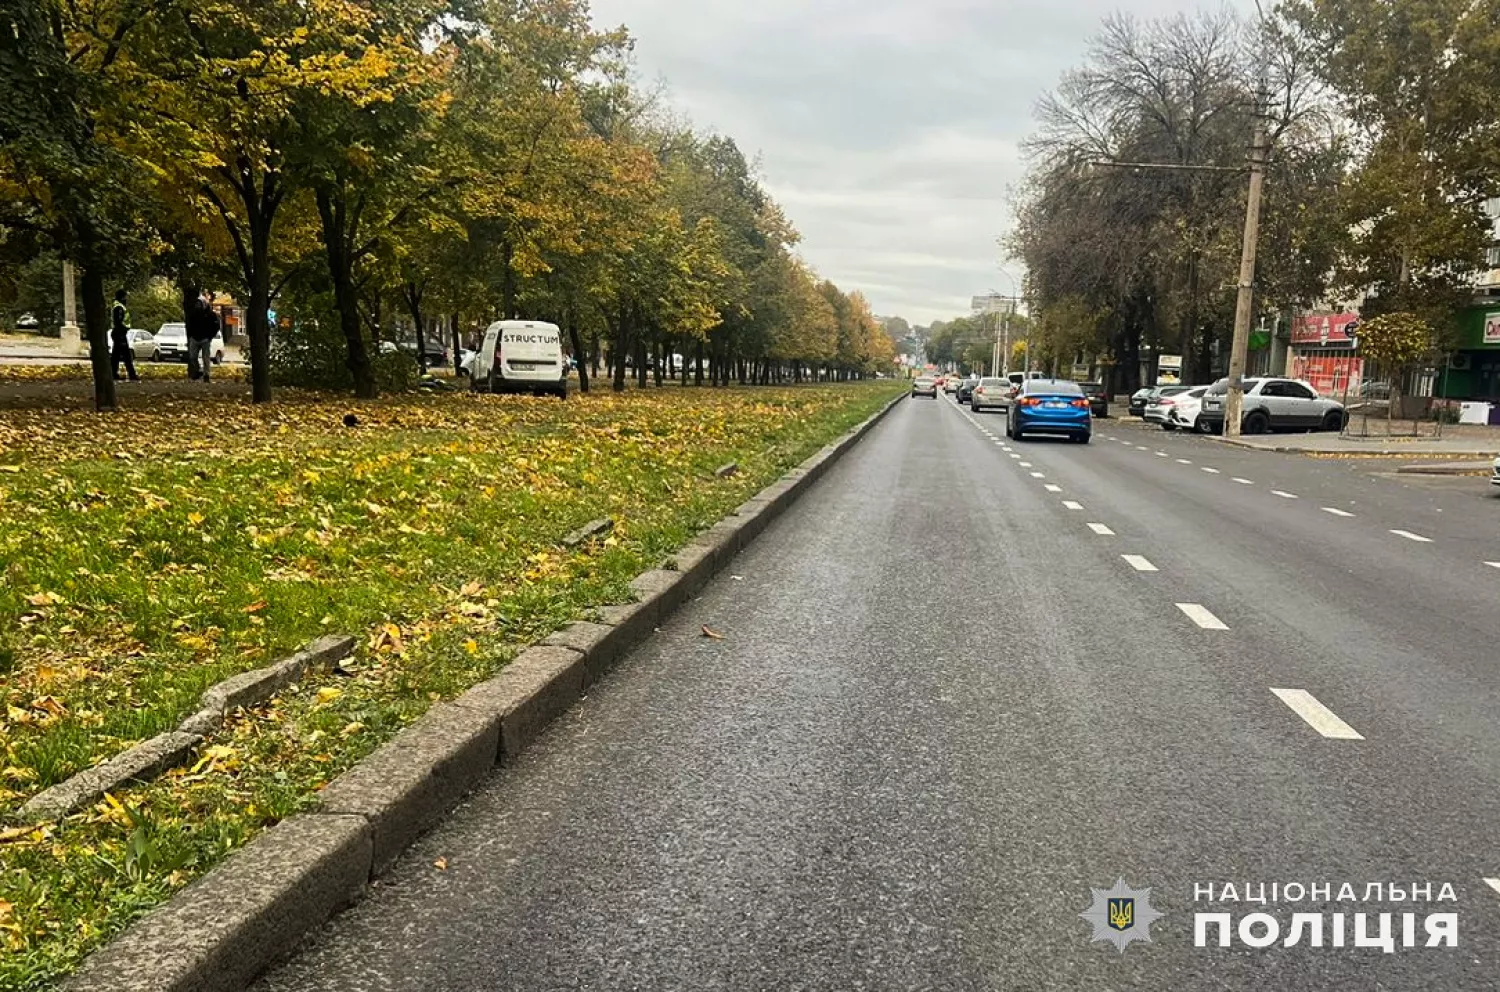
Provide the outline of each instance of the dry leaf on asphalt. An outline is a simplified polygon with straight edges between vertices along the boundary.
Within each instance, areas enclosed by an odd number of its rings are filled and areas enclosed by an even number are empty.
[[[703,636],[713,639],[724,639],[725,636],[713,630],[705,624],[701,628]]]
[[[448,866],[447,858],[443,857],[440,857],[433,862],[433,866],[440,870],[447,870]]]

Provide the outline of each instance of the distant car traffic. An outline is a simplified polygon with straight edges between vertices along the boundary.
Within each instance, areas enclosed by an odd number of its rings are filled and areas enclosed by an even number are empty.
[[[1307,383],[1285,378],[1257,378],[1245,380],[1241,421],[1241,434],[1261,434],[1269,431],[1308,430],[1338,431],[1343,429],[1347,416],[1342,404],[1333,399],[1321,397]],[[1218,431],[1223,429],[1228,389],[1228,379],[1221,379],[1208,388],[1203,398],[1199,415],[1200,431]]]
[[[938,387],[936,379],[929,376],[920,376],[913,380],[911,391],[912,398],[920,395],[936,399]]]
[[[958,403],[962,404],[971,402],[973,391],[979,381],[979,376],[972,375],[960,381],[955,395]]]
[[[1202,399],[1209,387],[1203,386],[1191,388],[1173,397],[1173,405],[1168,409],[1167,419],[1162,425],[1165,430],[1180,429],[1197,432],[1199,426],[1199,417]]]
[[[1009,403],[1009,396],[1012,388],[1007,379],[996,377],[983,377],[973,387],[970,398],[970,405],[973,412],[980,413],[988,409],[1008,407]]]
[[[1065,434],[1073,441],[1086,444],[1091,440],[1092,426],[1091,403],[1077,383],[1065,380],[1033,379],[1024,382],[1010,401],[1006,429],[1007,436],[1019,441],[1035,433]]]
[[[1108,417],[1108,396],[1106,388],[1103,383],[1089,381],[1079,383],[1085,395],[1091,401],[1091,413],[1095,418]]]
[[[1179,394],[1186,393],[1191,387],[1178,385],[1157,387],[1148,398],[1143,413],[1143,419],[1149,423],[1155,423],[1167,427],[1169,412],[1175,404],[1175,397]],[[1171,426],[1167,429],[1176,429]]]
[[[948,394],[954,394],[958,391],[960,379],[955,375],[950,375],[944,378],[943,386],[944,392]]]

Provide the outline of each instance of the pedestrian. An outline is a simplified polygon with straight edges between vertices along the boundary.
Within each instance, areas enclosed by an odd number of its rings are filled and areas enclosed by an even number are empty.
[[[217,315],[206,301],[200,298],[195,301],[192,311],[187,316],[188,355],[189,377],[193,380],[201,379],[206,382],[210,381],[211,356],[213,340],[220,332],[220,323]]]
[[[117,290],[111,313],[111,326],[113,378],[117,381],[121,380],[120,363],[124,363],[130,381],[138,382],[139,378],[133,362],[133,353],[129,342],[130,315],[126,305],[127,293],[124,288]]]

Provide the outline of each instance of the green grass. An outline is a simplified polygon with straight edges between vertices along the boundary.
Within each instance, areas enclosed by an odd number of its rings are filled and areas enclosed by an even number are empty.
[[[365,405],[302,396],[265,409],[198,398],[116,416],[18,412],[0,415],[0,675],[6,704],[0,730],[0,815],[14,810],[36,791],[181,721],[216,680],[269,662],[325,631],[357,634],[362,646],[341,672],[311,679],[256,710],[239,714],[200,748],[200,761],[55,824],[0,839],[0,989],[46,989],[92,948],[264,828],[310,804],[321,786],[425,711],[503,667],[518,648],[599,605],[628,600],[627,583],[784,471],[878,408],[900,388],[877,383],[788,389],[646,391],[541,402],[519,397],[417,396]],[[612,537],[572,551],[559,546],[562,535],[601,515],[617,520]],[[712,469],[733,459],[741,474],[716,480]],[[341,424],[346,411],[360,418],[353,430]]]

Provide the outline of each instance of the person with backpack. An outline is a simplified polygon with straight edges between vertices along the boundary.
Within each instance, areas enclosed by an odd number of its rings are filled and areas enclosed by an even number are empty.
[[[210,370],[212,362],[212,343],[220,331],[220,322],[217,315],[206,301],[200,297],[195,303],[187,324],[189,378],[195,380],[200,378],[205,382],[210,381]]]
[[[130,323],[130,315],[126,305],[127,293],[124,288],[117,290],[111,312],[111,332],[113,376],[116,381],[121,380],[120,365],[123,361],[130,381],[138,383],[139,377],[135,368],[129,339]]]

